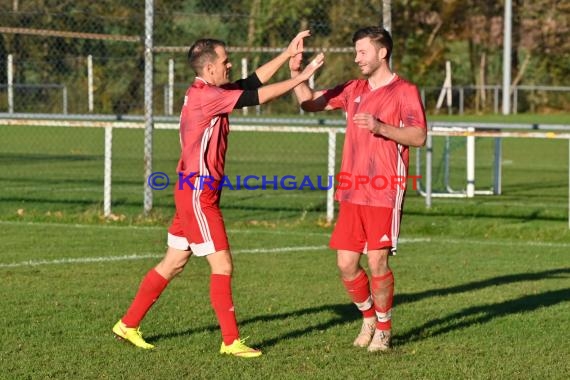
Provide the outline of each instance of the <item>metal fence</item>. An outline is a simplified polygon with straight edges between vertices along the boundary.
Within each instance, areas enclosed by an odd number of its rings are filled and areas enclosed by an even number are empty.
[[[381,18],[380,5],[363,7],[343,18],[342,32],[330,33],[330,15],[341,11],[349,5],[339,4],[319,4],[314,1],[296,5],[285,2],[249,1],[200,0],[159,2],[147,1],[146,13],[151,13],[152,26],[145,31],[145,1],[135,0],[118,2],[104,1],[95,3],[84,1],[57,5],[32,0],[24,2],[2,2],[0,9],[0,112],[33,112],[35,107],[41,106],[39,112],[80,114],[87,113],[132,115],[144,113],[144,79],[146,56],[145,35],[152,34],[152,62],[154,109],[155,114],[163,114],[164,85],[176,83],[167,113],[177,113],[182,101],[184,88],[192,79],[193,75],[186,62],[187,48],[199,37],[215,37],[226,41],[235,67],[234,79],[241,77],[243,64],[250,72],[282,50],[299,30],[310,28],[314,36],[310,42],[311,46],[325,49],[330,54],[328,67],[320,73],[321,84],[339,80],[339,68],[352,67],[351,33],[362,24],[378,24]],[[295,102],[290,96],[263,107],[263,112],[269,114],[297,112]],[[66,108],[62,107],[62,92],[46,88],[54,85],[66,90]],[[285,79],[289,72],[279,72],[275,79]],[[34,86],[33,90],[21,91],[24,86]]]
[[[307,58],[318,50],[326,51],[327,63],[314,79],[315,87],[325,88],[359,76],[351,43],[352,32],[364,25],[378,25],[384,17],[382,4],[387,2],[361,0],[326,2],[314,0],[174,0],[166,1],[150,0],[49,2],[37,0],[20,1],[0,2],[0,111],[12,114],[30,113],[84,115],[105,115],[120,119],[144,115],[147,122],[161,115],[176,115],[182,104],[184,92],[193,75],[186,62],[186,53],[189,45],[198,38],[207,36],[226,40],[235,69],[232,79],[238,79],[273,57],[284,48],[299,30],[311,29],[313,35],[307,43]],[[26,157],[44,157],[41,152],[55,152],[53,144],[59,144],[56,156],[67,161],[90,150],[89,141],[97,133],[78,130],[64,136],[53,129],[45,130],[2,127],[0,151],[11,162]],[[138,177],[137,185],[145,182],[157,160],[164,140],[148,124],[142,137],[128,130],[118,134],[130,136],[122,141],[121,152],[144,167],[144,173]],[[474,86],[463,86],[452,92],[455,98],[448,112],[455,113],[489,111],[495,113],[499,106],[497,86],[487,87],[479,93]],[[522,112],[546,105],[560,109],[570,103],[567,88],[535,87],[528,89],[521,86],[514,89],[516,110]],[[242,111],[251,115],[272,116],[298,114],[299,110],[293,97],[287,96],[258,108]],[[417,82],[419,88],[424,88],[424,100],[428,110],[432,108],[441,89],[430,87],[436,74],[430,73],[427,83]],[[303,146],[303,141],[293,144],[300,154],[271,147],[271,153],[289,157],[310,156],[311,145]],[[404,77],[413,76],[416,63],[409,59],[398,61],[397,71]],[[399,49],[395,54],[404,54],[409,36],[394,33]],[[152,206],[152,192],[145,186],[144,208],[147,212]],[[274,80],[286,79],[289,74],[287,70],[280,70]],[[129,179],[130,170],[121,174]]]
[[[42,112],[46,113],[140,115],[144,113],[145,51],[145,1],[137,0],[91,2],[84,0],[58,4],[36,0],[20,1],[0,2],[0,112]],[[234,80],[272,58],[301,29],[310,28],[314,34],[307,42],[308,56],[318,49],[327,51],[327,62],[315,79],[316,87],[324,88],[358,76],[357,66],[353,63],[352,34],[359,26],[380,24],[387,18],[382,12],[389,1],[354,0],[345,2],[235,0],[147,1],[146,12],[151,14],[152,24],[148,30],[153,37],[151,47],[153,110],[156,115],[177,114],[183,100],[183,92],[193,76],[186,63],[186,53],[189,45],[197,38],[207,36],[223,39],[228,43],[235,69]],[[520,86],[513,88],[516,112],[532,111],[546,107],[560,110],[570,103],[568,87]],[[498,109],[497,85],[488,85],[483,92],[463,82],[454,93],[453,113],[494,112]],[[397,71],[404,77],[414,77],[418,62],[409,59],[402,60],[409,37],[402,31],[394,30],[396,45],[394,54]],[[415,81],[424,90],[426,106],[435,102],[440,89],[432,86],[444,82],[433,78],[445,75],[434,63],[422,80]],[[265,115],[298,113],[293,97],[285,97],[260,108],[255,112]],[[285,79],[289,73],[283,70],[274,79]],[[468,70],[465,63],[456,67],[461,71]],[[398,12],[403,5],[399,4],[393,12]]]
[[[463,115],[467,113],[492,113],[497,114],[501,113],[502,84],[481,86],[473,85],[460,85],[449,87],[420,87],[421,96],[428,112],[442,112],[450,114]],[[554,109],[564,109],[564,105],[570,100],[570,86],[549,86],[519,85],[511,87],[511,108],[510,113],[529,112],[534,113],[540,107],[548,106]],[[445,104],[442,110],[436,108],[436,103],[441,92],[450,89],[451,98],[450,102]]]

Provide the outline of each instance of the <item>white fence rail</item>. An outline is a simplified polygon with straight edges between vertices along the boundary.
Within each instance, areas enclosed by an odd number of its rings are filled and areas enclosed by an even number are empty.
[[[421,179],[418,190],[425,198],[426,207],[431,207],[433,198],[442,197],[453,197],[470,198],[480,194],[501,194],[501,138],[565,139],[569,141],[569,166],[568,209],[570,210],[570,125],[477,123],[430,122],[426,149],[418,149],[416,156],[416,173]],[[54,115],[28,115],[0,114],[0,125],[100,128],[105,128],[104,169],[104,216],[111,216],[112,185],[111,181],[113,128],[145,129],[143,118],[132,117],[127,120],[119,120],[110,116],[102,116],[94,120],[92,115],[77,115],[70,117],[46,118]],[[328,136],[327,161],[327,175],[334,177],[336,169],[336,146],[337,134],[344,134],[344,128],[340,127],[344,122],[340,120],[310,119],[291,119],[245,118],[238,122],[232,121],[231,131],[240,132],[255,132],[272,133],[276,132],[322,134]],[[446,136],[465,137],[467,141],[466,158],[466,190],[457,192],[432,192],[432,169],[432,139],[436,136]],[[476,191],[475,186],[475,137],[494,138],[495,142],[493,191]],[[334,186],[327,190],[326,201],[326,218],[329,223],[334,219]],[[160,130],[178,130],[177,120],[172,118],[155,121],[154,128]],[[425,176],[423,175],[421,157],[425,150]],[[568,224],[570,229],[570,211]]]
[[[0,125],[15,126],[73,127],[78,128],[105,128],[104,161],[104,183],[103,194],[104,216],[109,217],[112,213],[111,207],[112,191],[111,175],[112,169],[112,154],[113,128],[132,129],[145,129],[144,121],[119,121],[110,119],[106,120],[91,120],[82,116],[74,119],[66,118],[49,119],[40,118],[36,114],[34,118],[26,118],[7,117],[0,115]],[[337,127],[317,126],[312,127],[285,125],[258,125],[233,123],[230,131],[243,132],[254,132],[273,133],[277,132],[296,133],[322,134],[328,136],[327,161],[327,176],[334,177],[336,157],[336,135],[344,132],[344,128]],[[329,223],[334,219],[334,187],[327,188],[326,205],[326,218]],[[168,121],[159,121],[154,123],[154,128],[161,130],[178,130],[179,124],[173,119]],[[267,119],[266,122],[273,123],[277,120]],[[314,119],[316,123],[321,124],[320,120]],[[287,121],[282,118],[281,122]],[[150,206],[152,209],[152,198]],[[145,209],[149,206],[145,204]]]

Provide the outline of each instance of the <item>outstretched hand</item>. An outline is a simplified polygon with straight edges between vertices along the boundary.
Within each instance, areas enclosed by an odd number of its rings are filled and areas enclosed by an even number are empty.
[[[290,58],[293,58],[303,52],[304,46],[303,42],[305,38],[311,35],[310,30],[304,30],[296,35],[290,43],[287,49],[287,52]]]
[[[299,75],[301,75],[302,76],[304,80],[308,80],[324,63],[324,59],[325,57],[323,53],[320,53],[316,56],[315,56]],[[291,59],[290,61],[290,69],[291,67]]]

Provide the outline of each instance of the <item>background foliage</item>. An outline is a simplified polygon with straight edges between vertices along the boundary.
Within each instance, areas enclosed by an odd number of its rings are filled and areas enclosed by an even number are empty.
[[[3,32],[0,36],[0,83],[6,83],[6,55],[13,54],[15,64],[15,84],[64,84],[70,93],[69,109],[72,114],[87,112],[86,55],[93,55],[95,69],[95,113],[142,113],[143,101],[143,70],[144,0],[117,1],[107,0],[97,1],[3,0],[0,4],[0,27],[24,28],[134,36],[141,36],[141,42],[131,42],[53,37]],[[310,28],[314,34],[308,44],[311,48],[350,47],[352,33],[360,26],[382,23],[382,2],[363,0],[324,2],[313,0],[155,0],[154,43],[156,47],[181,47],[174,52],[157,52],[155,56],[156,70],[155,84],[157,109],[162,110],[163,87],[167,80],[168,59],[175,59],[177,91],[175,98],[179,101],[191,75],[185,63],[185,50],[197,37],[212,36],[226,40],[231,47],[283,47],[301,29]],[[454,85],[501,84],[502,65],[503,2],[466,0],[430,1],[401,0],[392,2],[392,30],[395,41],[393,65],[397,72],[422,87],[441,86],[444,78],[445,60],[452,61]],[[513,4],[513,81],[519,84],[567,86],[570,73],[570,42],[566,37],[569,31],[570,3],[553,0],[523,1],[515,0]],[[351,52],[328,54],[326,67],[318,74],[317,83],[322,87],[333,85],[357,75]],[[20,89],[18,110],[55,112],[61,109],[59,96],[54,89],[38,88],[34,89]],[[533,92],[521,99],[521,110],[544,111],[569,109],[568,95],[556,95]],[[239,66],[240,58],[248,57],[250,70],[270,58],[274,53],[234,53],[234,65]],[[294,103],[290,100],[273,105],[275,111],[293,111]],[[3,90],[0,99],[0,109],[6,109],[6,98]],[[238,68],[233,76],[241,75]],[[281,79],[288,74],[282,71]]]

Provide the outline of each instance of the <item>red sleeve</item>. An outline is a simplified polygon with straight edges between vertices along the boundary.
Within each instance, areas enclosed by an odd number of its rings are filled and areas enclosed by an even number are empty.
[[[209,86],[207,91],[204,91],[200,100],[204,114],[211,116],[228,113],[232,111],[239,98],[243,92],[243,90],[235,89],[227,89],[214,86]]]
[[[337,86],[331,89],[325,90],[323,95],[327,101],[327,105],[331,106],[334,109],[341,109],[346,111],[347,107],[347,101],[349,92],[351,87],[352,81],[350,81],[343,84]]]
[[[404,123],[405,126],[410,126],[426,128],[427,126],[425,112],[419,91],[416,86],[411,85],[405,89],[402,95],[400,113],[400,118]]]

